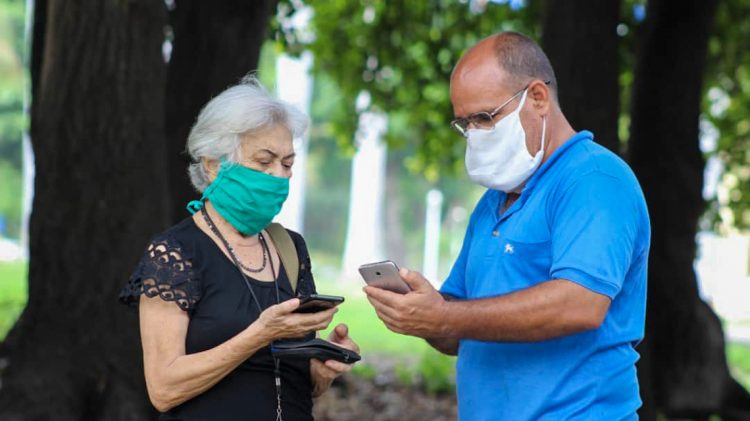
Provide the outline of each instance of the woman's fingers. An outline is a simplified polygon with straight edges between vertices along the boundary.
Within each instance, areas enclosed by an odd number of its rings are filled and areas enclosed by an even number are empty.
[[[288,314],[296,310],[299,305],[299,298],[294,298],[287,300],[275,305],[277,309],[278,314]]]
[[[273,313],[280,316],[289,314],[299,307],[300,300],[297,298],[293,298],[270,307],[269,309],[273,309]]]
[[[328,337],[328,341],[336,344],[340,346],[359,353],[359,347],[348,335],[348,325],[341,323],[336,326],[331,332]]]
[[[327,310],[309,314],[302,314],[298,315],[299,319],[292,321],[296,324],[300,324],[307,327],[315,327],[320,331],[319,326],[324,326],[323,328],[327,327],[330,323],[334,315],[338,310],[337,308],[332,308]]]
[[[307,314],[299,314],[295,313],[287,314],[277,314],[276,318],[279,325],[281,335],[285,337],[290,336],[296,336],[313,331],[323,330],[328,326],[337,310],[335,307],[324,311]]]
[[[348,327],[345,323],[340,323],[330,332],[328,340],[335,343],[339,343],[344,340],[348,338]]]
[[[351,370],[351,365],[347,364],[334,360],[326,360],[324,365],[335,372],[337,376],[343,374],[343,373]]]
[[[338,361],[332,360],[327,360],[324,362],[313,358],[313,362],[317,367],[319,374],[326,378],[330,379],[334,379],[342,374],[351,370],[351,366]]]
[[[339,310],[336,307],[315,313],[294,313],[293,311],[299,307],[299,299],[291,299],[270,307],[264,311],[261,317],[265,326],[271,329],[274,337],[278,338],[289,337],[297,337],[313,331],[325,330],[331,322],[335,313]]]
[[[335,343],[342,347],[353,351],[359,353],[360,351],[359,346],[350,338],[348,337],[344,339]]]

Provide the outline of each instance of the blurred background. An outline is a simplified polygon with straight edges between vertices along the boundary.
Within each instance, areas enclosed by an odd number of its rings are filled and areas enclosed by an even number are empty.
[[[750,419],[750,185],[750,0],[671,1],[667,0],[469,0],[379,1],[375,0],[157,1],[108,1],[0,0],[0,376],[0,419],[30,419],[62,404],[54,419],[128,419],[145,411],[135,318],[115,301],[149,237],[187,216],[183,206],[195,196],[187,181],[184,142],[202,104],[253,70],[268,89],[307,112],[312,122],[305,138],[295,139],[297,154],[290,197],[277,221],[305,235],[319,292],[348,297],[335,321],[348,323],[366,358],[315,409],[320,419],[455,419],[454,360],[431,350],[423,341],[387,332],[364,298],[356,268],[362,263],[387,259],[424,273],[438,288],[459,252],[470,213],[484,190],[470,183],[463,170],[464,141],[450,130],[449,76],[452,67],[469,46],[499,30],[518,30],[541,42],[557,73],[562,108],[576,129],[592,129],[598,141],[627,159],[640,179],[649,204],[654,233],[650,263],[647,339],[639,346],[644,419]],[[126,415],[107,404],[115,395],[136,410]]]

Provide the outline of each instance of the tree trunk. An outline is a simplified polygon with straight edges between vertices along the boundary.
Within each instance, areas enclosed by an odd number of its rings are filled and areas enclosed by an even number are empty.
[[[265,37],[268,22],[276,6],[277,0],[236,0],[216,1],[194,0],[176,0],[176,7],[171,14],[173,36],[173,47],[167,77],[166,104],[167,163],[171,205],[171,218],[174,223],[187,216],[186,204],[198,196],[190,184],[187,174],[189,159],[185,151],[187,136],[201,108],[212,98],[228,87],[239,82],[243,76],[257,68],[260,53]]]
[[[161,51],[166,14],[163,3],[143,0],[81,0],[74,2],[53,0],[37,2],[37,7],[45,7],[46,28],[35,30],[32,72],[34,87],[31,134],[36,160],[35,194],[30,224],[29,302],[14,331],[0,390],[0,420],[52,419],[57,420],[125,420],[146,418],[150,410],[146,398],[135,313],[119,307],[117,295],[150,235],[164,228],[166,221],[165,184],[161,169],[164,157],[163,134],[163,91],[165,71]]]
[[[644,190],[652,222],[652,241],[650,258],[646,339],[640,347],[642,358],[639,370],[645,404],[641,414],[643,419],[653,420],[659,411],[670,417],[704,417],[716,412],[725,419],[750,419],[750,398],[729,374],[725,354],[725,345],[720,320],[700,298],[693,269],[697,223],[704,209],[702,195],[704,160],[699,147],[699,118],[708,38],[718,0],[650,0],[639,41],[633,89],[631,139],[630,148],[632,165]]]
[[[34,0],[34,10],[26,13],[33,13],[32,38],[30,60],[31,90],[31,99],[37,98],[38,88],[40,84],[42,56],[44,50],[45,32],[47,24],[47,19],[46,17],[48,0]]]
[[[620,111],[618,37],[616,31],[619,18],[620,0],[571,0],[563,1],[549,0],[545,2],[542,43],[555,70],[559,88],[559,101],[562,109],[572,126],[577,130],[587,129],[594,133],[596,142],[619,154],[618,119]]]

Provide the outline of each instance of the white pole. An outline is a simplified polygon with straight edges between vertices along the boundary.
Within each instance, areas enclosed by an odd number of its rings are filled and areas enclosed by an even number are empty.
[[[383,113],[365,112],[360,115],[357,139],[358,148],[352,163],[351,189],[348,222],[343,261],[343,276],[348,277],[357,276],[357,269],[361,264],[383,260],[383,236],[384,230],[383,209],[385,186],[387,147],[381,139],[387,128],[387,118]]]
[[[310,74],[313,58],[311,52],[304,52],[298,59],[282,54],[277,60],[277,88],[279,98],[296,106],[305,114],[309,115],[313,84],[313,79]],[[296,155],[293,168],[293,175],[290,181],[290,189],[289,196],[276,220],[288,228],[303,233],[304,226],[304,209],[307,161],[307,156],[309,141],[309,130],[301,138],[295,139],[294,147]]]
[[[24,260],[28,260],[29,248],[29,221],[32,208],[34,193],[35,160],[28,129],[25,129],[22,140],[22,177],[23,182],[22,191],[22,217],[20,231],[20,245]],[[24,37],[25,39],[25,60],[26,67],[30,70],[31,62],[32,30],[34,21],[33,20],[35,3],[34,0],[26,0],[26,13]],[[23,108],[24,115],[30,115],[30,83],[28,83],[24,93]]]
[[[422,272],[426,279],[434,283],[438,281],[439,255],[439,248],[441,229],[441,209],[443,201],[443,195],[438,189],[431,189],[426,196],[425,234],[423,266]]]

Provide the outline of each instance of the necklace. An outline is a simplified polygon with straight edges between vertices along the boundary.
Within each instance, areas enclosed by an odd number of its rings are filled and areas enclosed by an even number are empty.
[[[241,263],[235,254],[232,248],[211,219],[204,206],[201,210],[204,219],[213,233],[218,237],[227,249],[232,260],[242,276],[246,286],[252,296],[258,311],[258,317],[263,310],[250,282],[245,274],[242,270],[244,269],[248,271],[257,273],[265,269],[267,260],[271,262],[271,274],[273,277],[273,283],[276,288],[276,305],[282,301],[279,292],[279,283],[276,277],[276,270],[273,266],[273,260],[267,257],[271,254],[263,234],[258,233],[258,238],[263,248],[263,264],[260,269],[251,269]],[[274,357],[273,362],[274,368],[273,372],[276,389],[276,421],[283,421],[283,414],[281,408],[281,361]]]
[[[243,279],[246,286],[250,292],[258,310],[259,316],[263,310],[257,297],[243,269],[253,272],[260,272],[266,267],[267,255],[270,255],[270,251],[264,237],[259,232],[259,237],[260,243],[263,247],[263,264],[260,269],[254,270],[247,268],[240,263],[233,250],[211,219],[204,206],[201,211],[205,221],[209,226],[212,231],[221,241],[227,249],[233,262],[238,269]],[[283,415],[281,403],[281,366],[279,358],[274,357],[274,380],[276,392],[276,400],[277,404],[276,411],[276,421],[283,421]],[[279,287],[273,262],[269,257],[271,271],[273,276],[276,295],[276,304],[280,303],[280,296]]]
[[[259,243],[263,245],[262,250],[262,265],[258,268],[252,268],[245,265],[240,261],[233,247],[228,243],[220,232],[210,216],[204,206],[201,211],[204,220],[214,234],[221,239],[234,261],[244,270],[251,273],[258,273],[263,271],[266,267],[268,259],[267,247],[263,233],[258,233]]]

